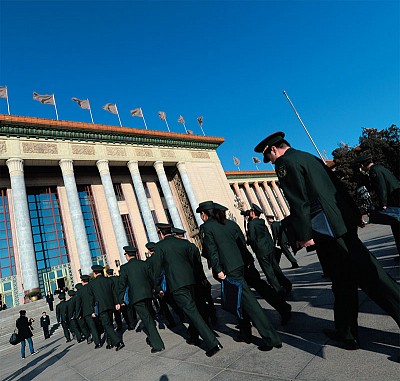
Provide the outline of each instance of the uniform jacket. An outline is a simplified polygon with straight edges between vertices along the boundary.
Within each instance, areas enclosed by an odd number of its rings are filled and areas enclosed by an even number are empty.
[[[380,206],[400,206],[400,182],[388,169],[381,165],[372,165],[369,171],[369,175],[371,184],[378,198]]]
[[[57,304],[56,308],[56,312],[57,322],[59,323],[61,322],[68,323],[69,319],[68,318],[68,306],[66,301],[61,301]]]
[[[334,233],[336,238],[341,236],[352,230],[356,229],[361,220],[361,216],[358,208],[334,173],[319,159],[308,153],[290,148],[275,161],[275,169],[279,179],[280,185],[289,203],[291,214],[290,219],[297,241],[305,241],[310,240],[313,236],[311,224],[310,208],[311,204],[316,202],[320,204]]]
[[[247,228],[248,230],[248,242],[256,255],[256,257],[261,258],[269,254],[274,251],[274,243],[267,227],[264,220],[259,218],[255,218],[248,222]]]
[[[24,340],[33,336],[31,329],[32,322],[31,324],[26,316],[21,316],[17,319],[16,323],[16,327],[18,330],[18,335],[21,340]]]
[[[275,221],[271,223],[271,228],[274,244],[281,247],[283,245],[289,245],[289,240],[284,230],[280,221]]]
[[[132,258],[125,264],[120,267],[120,271],[118,291],[118,300],[123,304],[126,287],[129,286],[129,302],[133,304],[145,299],[151,299],[153,295],[152,293],[153,287],[153,277],[149,262]]]
[[[55,301],[54,300],[53,294],[46,294],[46,301],[47,303],[51,303]]]
[[[202,270],[201,258],[194,254],[193,247],[189,241],[177,238],[169,235],[155,245],[155,251],[150,262],[153,266],[154,283],[156,287],[156,291],[160,291],[160,284],[161,280],[159,275],[164,269],[166,277],[168,289],[172,292],[182,287],[196,284],[196,276],[195,274]]]
[[[50,324],[50,319],[48,315],[44,316],[41,316],[40,321],[40,326],[43,327],[48,327]]]
[[[239,226],[234,222],[228,219],[224,225],[218,222],[214,218],[210,217],[205,223],[200,226],[200,233],[203,243],[204,249],[209,259],[214,274],[217,274],[222,271],[226,274],[240,267],[244,266],[240,248],[240,244],[245,245],[245,238]]]
[[[69,320],[77,318],[78,313],[77,315],[76,303],[77,301],[76,296],[72,296],[68,301],[66,301],[67,306],[67,310],[68,318]]]
[[[88,283],[87,285],[83,285],[77,292],[75,297],[76,299],[76,306],[77,316],[85,317],[91,315],[94,311],[92,307],[91,301],[91,297],[89,294],[89,288]]]
[[[108,310],[113,310],[118,303],[114,282],[109,278],[104,277],[103,275],[99,275],[93,280],[88,284],[88,293],[90,296],[90,305],[92,312],[96,303],[98,306],[98,314]]]

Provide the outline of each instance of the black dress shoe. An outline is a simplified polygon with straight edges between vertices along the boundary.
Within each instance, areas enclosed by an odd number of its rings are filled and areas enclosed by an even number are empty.
[[[190,345],[192,345],[199,346],[200,344],[200,340],[197,338],[188,338],[187,340],[186,338],[186,343]]]
[[[125,347],[125,344],[122,342],[121,342],[117,344],[116,347],[116,351],[118,351]]]
[[[109,344],[106,346],[106,349],[111,349],[115,346]]]
[[[97,344],[96,346],[95,344],[95,349],[98,349],[102,347],[102,345],[101,344]]]
[[[211,357],[213,356],[223,348],[221,344],[217,344],[216,346],[207,351],[206,350],[206,355],[207,357]]]
[[[163,351],[165,348],[160,349],[153,348],[151,349],[151,353],[154,353],[152,354],[157,353]]]
[[[263,344],[261,345],[257,348],[261,351],[271,351],[273,348],[274,347],[269,345]]]
[[[84,341],[84,339],[81,339],[76,341],[79,343],[80,343]]]
[[[232,339],[236,342],[243,342],[247,344],[251,344],[251,340],[250,338],[246,338],[239,334]]]
[[[323,329],[323,333],[330,339],[339,342],[343,344],[343,348],[347,350],[356,350],[360,349],[360,346],[357,340],[353,339],[346,339],[341,336],[336,330],[328,329]]]
[[[71,339],[67,339],[66,342],[67,343],[71,342],[72,340]]]

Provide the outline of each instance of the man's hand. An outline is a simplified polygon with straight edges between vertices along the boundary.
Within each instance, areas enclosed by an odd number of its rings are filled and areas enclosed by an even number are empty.
[[[120,309],[120,304],[116,304],[118,305],[115,305],[115,310],[119,311]]]
[[[362,217],[361,220],[359,224],[357,225],[361,228],[364,228],[366,225],[366,223]]]
[[[162,298],[164,296],[164,292],[162,290],[159,292],[159,296]]]
[[[311,246],[315,244],[313,240],[314,239],[309,239],[311,240],[303,241],[297,241],[297,246],[300,247],[307,247]]]
[[[94,313],[92,313],[92,317],[95,318],[96,318],[96,314]]]
[[[217,274],[218,278],[222,280],[226,278],[226,274],[225,276],[224,272],[220,271],[222,272],[220,272]]]

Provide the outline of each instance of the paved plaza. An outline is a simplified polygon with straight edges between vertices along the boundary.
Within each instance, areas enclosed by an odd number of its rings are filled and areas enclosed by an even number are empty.
[[[125,331],[123,337],[126,347],[120,351],[101,349],[94,350],[94,345],[72,343],[66,343],[60,328],[56,329],[51,338],[45,341],[38,323],[42,309],[49,311],[43,300],[27,305],[27,316],[36,318],[33,341],[38,354],[30,356],[27,349],[27,359],[21,359],[19,345],[13,347],[7,343],[20,308],[0,312],[1,337],[0,344],[0,377],[2,381],[24,380],[63,381],[95,380],[176,381],[218,381],[222,380],[271,381],[295,380],[320,381],[398,381],[400,376],[400,339],[398,326],[360,291],[360,310],[359,317],[361,350],[347,351],[323,335],[322,328],[333,328],[333,297],[329,280],[321,277],[322,273],[315,252],[309,253],[303,250],[297,254],[300,269],[290,269],[289,262],[282,258],[281,267],[293,283],[293,291],[287,301],[293,306],[292,320],[285,326],[281,326],[279,316],[265,301],[259,300],[282,337],[283,348],[261,353],[257,348],[259,337],[253,327],[253,344],[237,343],[233,340],[235,332],[235,318],[221,310],[219,304],[219,285],[213,280],[213,293],[216,298],[218,321],[214,328],[224,349],[212,358],[207,358],[203,349],[185,343],[185,327],[181,325],[172,331],[164,327],[159,330],[166,347],[165,351],[152,355],[143,332]],[[377,225],[369,225],[360,231],[361,238],[388,272],[399,282],[400,276],[396,250],[389,227]],[[54,313],[50,313],[51,320],[55,323]]]

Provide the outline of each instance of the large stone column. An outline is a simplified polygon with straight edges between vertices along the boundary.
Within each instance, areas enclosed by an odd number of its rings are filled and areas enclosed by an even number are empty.
[[[122,263],[126,263],[126,259],[124,253],[123,247],[128,245],[128,241],[121,216],[112,181],[110,173],[108,164],[108,160],[98,160],[96,163],[100,174],[101,180],[105,194],[107,204],[110,215],[113,228],[121,260]]]
[[[183,162],[179,162],[178,161],[177,166],[179,172],[189,201],[198,226],[200,226],[203,222],[200,217],[200,216],[196,211],[196,210],[198,206],[198,202],[195,195],[190,181],[187,173],[187,169],[185,163]]]
[[[259,186],[257,182],[254,182],[253,185],[256,192],[261,202],[263,208],[266,213],[272,215],[274,214],[262,190]]]
[[[251,203],[258,204],[258,200],[257,200],[248,183],[249,182],[245,182],[244,181],[243,186],[246,192],[248,198],[250,202]]]
[[[18,245],[22,279],[23,285],[24,292],[39,288],[39,283],[36,260],[34,247],[32,233],[28,203],[24,178],[23,164],[23,160],[19,158],[11,158],[6,161],[9,170],[11,182],[12,195],[15,218]]]
[[[70,214],[73,228],[80,266],[82,274],[89,274],[91,271],[92,261],[91,254],[88,242],[86,230],[82,212],[74,174],[73,163],[72,159],[63,159],[59,161],[61,169],[67,197]]]
[[[140,210],[142,214],[143,219],[150,241],[157,242],[159,241],[157,231],[146,196],[142,180],[140,175],[138,163],[137,161],[129,161],[127,164],[130,171],[136,195]]]
[[[183,229],[183,226],[180,218],[179,213],[174,201],[172,192],[169,185],[162,161],[156,161],[153,165],[156,171],[167,205],[173,224],[175,227]]]
[[[275,213],[271,213],[274,214],[280,219],[284,218],[283,217],[283,215],[278,205],[274,194],[266,181],[262,181],[264,182],[262,184],[268,196],[273,207]]]
[[[282,195],[280,188],[277,186],[275,181],[272,181],[271,184],[277,196],[279,203],[282,207],[286,215],[289,215],[290,213],[289,209]]]

